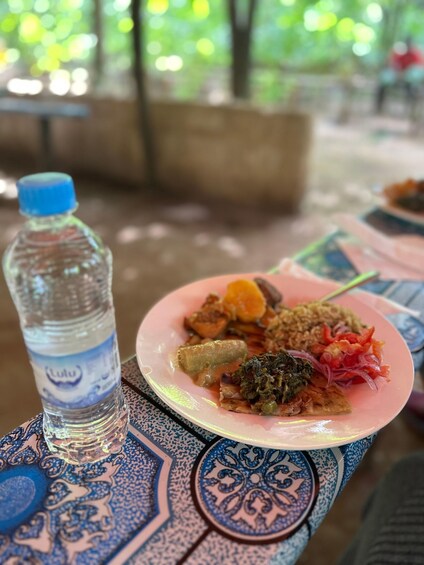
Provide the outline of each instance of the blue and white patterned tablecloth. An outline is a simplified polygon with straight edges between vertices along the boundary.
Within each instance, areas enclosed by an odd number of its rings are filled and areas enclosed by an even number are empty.
[[[134,358],[123,365],[124,387],[132,415],[130,430],[123,453],[95,465],[78,467],[65,464],[49,453],[42,437],[42,422],[39,416],[2,439],[0,451],[0,561],[4,564],[18,556],[25,562],[35,559],[44,564],[117,562],[146,563],[213,563],[234,562],[261,563],[280,558],[283,563],[294,562],[314,531],[322,520],[371,443],[371,438],[340,448],[307,452],[276,451],[247,446],[218,437],[183,420],[157,398],[142,378]]]
[[[130,431],[122,453],[94,465],[72,466],[61,461],[49,453],[42,436],[42,424],[40,415],[5,436],[0,443],[0,563],[86,564],[109,563],[199,564],[244,563],[294,563],[373,442],[374,436],[339,448],[301,452],[280,451],[253,447],[218,437],[183,419],[161,402],[145,382],[134,358],[123,364],[122,371],[125,392],[131,411]],[[352,277],[355,271],[337,247],[337,236],[332,236],[299,256],[299,262],[319,274],[342,280]],[[424,283],[382,281],[369,285],[369,290],[387,295],[424,312]],[[415,360],[422,363],[419,351]]]

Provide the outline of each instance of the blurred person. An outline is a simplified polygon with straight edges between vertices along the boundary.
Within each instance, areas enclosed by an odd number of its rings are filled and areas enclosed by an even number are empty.
[[[382,113],[388,89],[400,85],[405,91],[408,103],[412,104],[417,100],[420,85],[424,82],[424,55],[418,48],[414,46],[409,36],[404,42],[396,43],[389,57],[388,65],[380,74],[376,97],[376,109],[377,113]]]
[[[378,484],[365,506],[362,523],[352,542],[337,565],[421,565],[424,561],[424,450],[407,456],[394,465]]]

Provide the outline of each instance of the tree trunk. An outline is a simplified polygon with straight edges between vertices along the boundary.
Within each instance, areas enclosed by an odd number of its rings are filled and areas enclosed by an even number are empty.
[[[232,91],[234,98],[247,99],[250,97],[250,81],[251,59],[251,40],[252,36],[253,20],[257,4],[257,0],[243,0],[242,3],[238,0],[228,0],[228,8],[231,27],[232,55],[231,80]]]
[[[398,31],[404,7],[404,0],[396,0],[390,8],[384,8],[383,11],[382,30],[380,43],[382,56],[381,57],[379,66],[380,70],[387,65],[388,58],[395,42],[397,39],[401,40],[402,38],[397,38]]]
[[[97,41],[95,49],[94,62],[94,82],[98,83],[102,76],[103,76],[104,68],[103,33],[102,8],[102,0],[94,0],[93,8],[94,10],[93,15],[94,33],[97,37]]]
[[[140,137],[143,144],[147,187],[151,189],[158,187],[156,155],[153,131],[150,116],[150,109],[146,86],[143,52],[144,54],[143,29],[143,12],[142,0],[132,0],[131,7],[131,14],[134,24],[132,36],[133,38],[133,73],[136,86],[136,95]]]

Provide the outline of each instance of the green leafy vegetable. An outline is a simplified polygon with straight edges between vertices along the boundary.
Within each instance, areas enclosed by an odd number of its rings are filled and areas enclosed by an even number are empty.
[[[310,381],[313,371],[312,365],[304,359],[297,359],[284,351],[275,354],[265,353],[251,358],[240,366],[232,376],[233,383],[239,385],[242,397],[250,403],[255,411],[267,415],[275,414],[279,404],[286,403],[292,400]]]

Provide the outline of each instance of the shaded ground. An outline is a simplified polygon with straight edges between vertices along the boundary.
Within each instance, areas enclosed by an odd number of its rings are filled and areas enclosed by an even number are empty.
[[[137,194],[124,186],[111,186],[76,178],[78,199],[80,203],[78,215],[103,236],[114,254],[114,293],[121,358],[125,359],[134,353],[135,336],[141,319],[153,304],[172,289],[196,279],[231,272],[237,273],[268,269],[282,257],[291,255],[333,229],[331,214],[342,209],[358,214],[374,204],[373,188],[409,176],[424,177],[423,162],[424,143],[422,139],[411,137],[408,124],[402,121],[372,119],[342,127],[323,121],[317,122],[309,188],[301,213],[295,216],[286,216],[279,212],[249,210],[234,206],[211,206],[155,195]],[[378,478],[390,465],[404,454],[424,446],[424,438],[409,430],[401,418],[397,419],[379,434],[378,440],[310,543],[299,562],[303,564],[332,564],[356,529],[363,502]],[[23,345],[16,314],[2,277],[0,277],[0,362],[2,378],[0,382],[0,434],[5,433],[40,410],[40,406]],[[0,249],[1,253],[21,222],[15,201],[0,201]],[[0,177],[0,193],[6,182],[30,171],[8,171]]]

